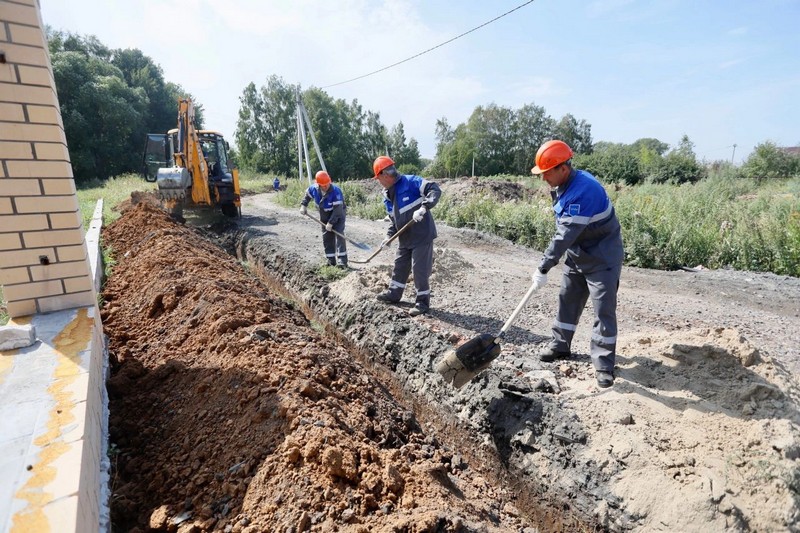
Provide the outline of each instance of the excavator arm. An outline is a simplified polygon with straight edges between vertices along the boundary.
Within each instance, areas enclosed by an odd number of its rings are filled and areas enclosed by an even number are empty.
[[[200,205],[213,205],[209,187],[209,170],[195,126],[194,107],[190,99],[181,99],[179,103],[178,126],[178,145],[180,152],[175,154],[177,165],[189,169],[192,179],[192,188],[191,192],[193,203]]]

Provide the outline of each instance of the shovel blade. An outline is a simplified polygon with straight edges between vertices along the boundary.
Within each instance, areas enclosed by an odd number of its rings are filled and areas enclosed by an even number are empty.
[[[490,366],[491,362],[500,355],[501,347],[498,341],[498,337],[487,334],[481,334],[463,344],[456,349],[448,352],[436,366],[436,370],[443,378],[447,382],[458,389],[470,381],[484,370]]]
[[[371,247],[365,243],[350,241],[348,241],[356,247],[362,250],[367,251],[371,251]]]

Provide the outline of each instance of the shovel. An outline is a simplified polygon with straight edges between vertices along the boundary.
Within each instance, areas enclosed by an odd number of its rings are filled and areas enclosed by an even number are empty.
[[[500,355],[501,350],[500,341],[503,336],[536,290],[536,285],[532,285],[496,336],[485,333],[476,336],[455,349],[448,352],[435,368],[442,376],[444,380],[458,389],[467,383],[485,369],[489,367],[492,361]]]
[[[398,238],[401,234],[415,222],[413,218],[401,228],[401,229],[385,242],[370,256],[365,260],[361,261],[350,259],[350,263],[364,264],[368,263],[393,241]]]
[[[329,230],[333,233],[343,238],[358,248],[364,250],[368,251],[372,249],[368,245],[354,241],[349,238],[345,235],[334,230]],[[322,227],[326,227],[326,224],[321,222],[320,220],[306,213],[303,214],[312,220],[313,220],[319,223]]]

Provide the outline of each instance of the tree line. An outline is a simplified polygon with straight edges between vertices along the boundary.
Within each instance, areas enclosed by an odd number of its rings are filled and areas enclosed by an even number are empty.
[[[139,172],[145,136],[148,132],[165,132],[177,125],[177,99],[189,95],[179,84],[165,81],[161,67],[138,49],[110,49],[93,36],[84,36],[47,29],[48,45],[64,128],[76,183],[80,184],[129,172]],[[197,112],[198,123],[202,126],[202,105]]]
[[[575,151],[575,164],[606,181],[630,184],[695,182],[706,177],[709,169],[729,166],[733,175],[758,179],[800,175],[800,155],[789,153],[768,141],[757,146],[741,167],[735,168],[723,161],[709,163],[697,161],[692,141],[685,134],[675,148],[655,138],[642,138],[630,144],[593,141],[589,122],[567,114],[556,120],[542,107],[530,102],[517,109],[491,104],[477,106],[467,120],[452,127],[445,116],[435,121],[436,151],[434,160],[422,159],[416,139],[407,137],[402,121],[388,128],[381,120],[379,113],[366,109],[356,100],[335,99],[316,86],[304,90],[272,74],[260,88],[251,82],[242,91],[235,135],[237,164],[247,170],[296,178],[298,157],[296,110],[298,96],[306,109],[328,170],[339,181],[370,176],[372,159],[381,154],[391,154],[402,173],[417,173],[436,178],[476,175],[528,175],[538,146],[552,137],[566,141]],[[80,184],[140,170],[144,139],[147,132],[164,132],[176,126],[177,99],[192,95],[178,84],[166,81],[161,67],[138,49],[110,49],[93,36],[83,36],[47,29],[49,51],[76,183]],[[203,105],[195,100],[197,127],[203,128]],[[311,157],[312,171],[320,170],[320,163]],[[307,146],[314,146],[308,132]]]
[[[389,153],[404,170],[411,172],[420,172],[422,164],[417,141],[406,137],[402,121],[389,129],[383,124],[378,113],[365,109],[355,100],[349,103],[342,99],[335,99],[322,90],[314,87],[304,90],[298,85],[288,83],[277,75],[271,75],[262,87],[258,88],[251,82],[244,90],[240,100],[239,114],[235,136],[239,163],[245,168],[261,173],[271,173],[293,177],[298,177],[297,98],[301,98],[308,115],[327,170],[338,180],[365,176],[370,172],[373,159],[380,154]],[[310,158],[313,173],[322,168],[314,156]],[[308,148],[314,152],[310,133],[306,131]]]

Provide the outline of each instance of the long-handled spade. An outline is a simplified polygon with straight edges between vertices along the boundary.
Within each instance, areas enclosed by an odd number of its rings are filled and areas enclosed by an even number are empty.
[[[352,244],[358,248],[366,251],[370,251],[371,249],[367,244],[354,241],[345,235],[334,230],[329,230],[333,233],[345,239]],[[312,216],[305,212],[304,215],[320,224],[322,227],[326,227],[326,224],[322,222],[318,219]]]
[[[479,335],[466,342],[454,350],[449,351],[436,366],[436,371],[440,373],[445,381],[457,388],[460,388],[471,380],[481,372],[490,366],[491,362],[499,356],[501,351],[500,341],[503,336],[536,290],[536,286],[532,285],[496,336],[485,333]]]
[[[390,238],[383,243],[381,245],[376,251],[365,260],[360,261],[352,259],[350,261],[351,263],[364,264],[368,263],[392,242],[396,239],[407,229],[416,222],[412,219],[407,223],[398,231]]]

